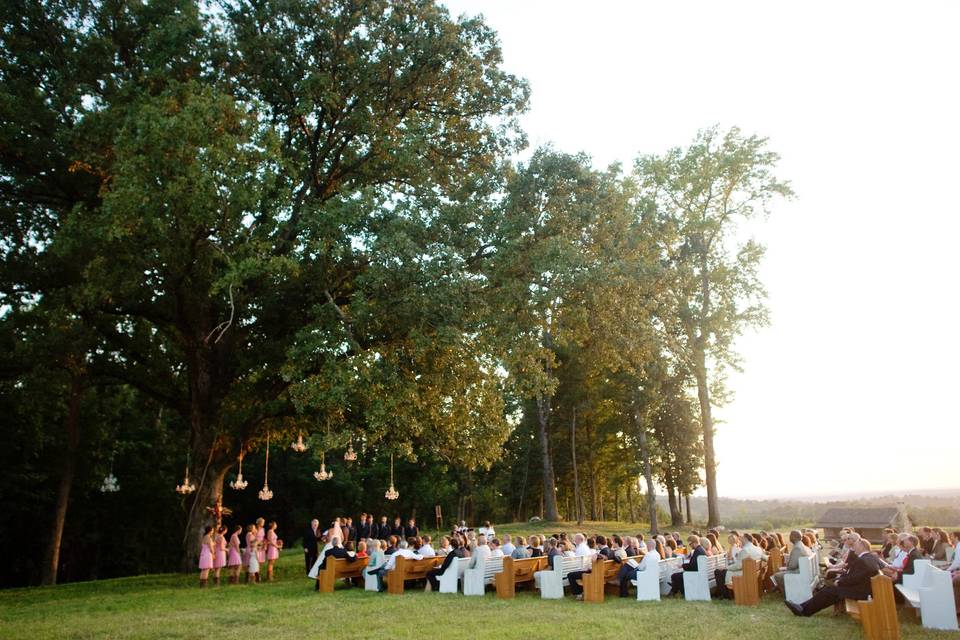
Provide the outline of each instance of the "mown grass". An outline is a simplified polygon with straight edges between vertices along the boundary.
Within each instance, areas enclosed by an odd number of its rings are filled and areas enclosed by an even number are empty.
[[[736,607],[730,602],[688,603],[674,598],[651,604],[613,598],[600,605],[580,603],[568,597],[561,601],[542,601],[535,592],[522,592],[512,601],[498,600],[492,592],[481,598],[411,591],[401,596],[365,592],[361,589],[339,588],[334,594],[320,595],[312,591],[312,583],[303,577],[302,557],[292,549],[281,557],[279,581],[270,584],[225,586],[200,590],[196,576],[166,574],[0,592],[0,636],[4,639],[173,639],[211,637],[291,639],[326,637],[468,640],[482,638],[553,639],[616,638],[768,640],[811,640],[862,637],[858,624],[826,612],[809,619],[795,619],[775,597],[769,594],[759,608]],[[901,623],[904,639],[948,638],[958,635],[926,631],[910,619]]]

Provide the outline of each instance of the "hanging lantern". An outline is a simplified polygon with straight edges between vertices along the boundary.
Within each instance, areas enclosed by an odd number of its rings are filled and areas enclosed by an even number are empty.
[[[391,454],[390,467],[390,485],[388,489],[385,494],[385,498],[389,500],[396,500],[399,496],[399,492],[396,491],[394,487],[393,468],[393,454]]]
[[[267,441],[267,445],[265,463],[265,468],[264,485],[258,494],[259,499],[265,501],[271,500],[273,496],[273,492],[269,488],[268,483],[269,455],[270,435],[268,432]]]
[[[119,487],[118,482],[116,478],[113,474],[111,469],[111,471],[104,479],[100,487],[100,491],[103,493],[111,493],[119,491]]]
[[[189,463],[185,470],[185,476],[182,484],[177,486],[175,490],[178,494],[185,495],[190,494],[196,490],[196,486],[191,481],[189,475]]]
[[[241,490],[245,489],[248,485],[248,481],[244,480],[242,472],[242,467],[243,453],[239,457],[239,467],[236,479],[230,482],[230,487],[236,490]]]
[[[325,467],[325,453],[321,453],[321,463],[320,470],[313,473],[316,480],[321,482],[332,478],[335,474],[331,471],[327,471]]]
[[[298,436],[297,441],[291,444],[291,449],[298,453],[304,452],[308,447],[303,441],[302,437],[302,433],[298,432]]]
[[[353,447],[352,442],[352,437],[351,437],[348,448],[344,455],[344,460],[348,462],[352,462],[357,459],[357,455]]]

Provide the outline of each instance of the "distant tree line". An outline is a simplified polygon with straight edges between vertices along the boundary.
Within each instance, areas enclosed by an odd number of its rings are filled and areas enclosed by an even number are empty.
[[[689,146],[638,158],[631,167],[595,168],[589,156],[540,147],[521,163],[511,160],[526,144],[517,119],[528,107],[529,86],[504,70],[497,36],[480,18],[454,18],[430,0],[318,2],[47,0],[3,5],[0,56],[0,327],[5,448],[0,451],[1,544],[25,550],[0,572],[4,585],[194,567],[199,535],[219,497],[242,523],[260,515],[279,520],[291,541],[308,517],[372,510],[431,519],[434,504],[456,518],[645,519],[658,526],[654,485],[667,489],[670,521],[680,523],[694,488],[706,485],[709,524],[720,522],[712,409],[726,398],[723,372],[738,365],[733,343],[740,332],[767,322],[757,272],[764,246],[742,233],[742,222],[762,214],[791,188],[773,174],[778,159],[763,138],[715,128],[700,131]],[[269,437],[271,502],[256,500]],[[243,493],[227,489],[241,459],[251,486]],[[401,496],[395,504],[383,498],[392,459]],[[321,485],[311,477],[321,457],[336,475]],[[197,490],[183,497],[172,490],[187,472]],[[112,471],[121,491],[100,493],[101,480]],[[301,434],[311,447],[304,455],[287,448]],[[356,463],[342,461],[348,446],[360,454]]]

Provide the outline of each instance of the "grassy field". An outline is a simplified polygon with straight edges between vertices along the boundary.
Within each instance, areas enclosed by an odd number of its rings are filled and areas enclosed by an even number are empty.
[[[533,592],[522,592],[512,601],[498,600],[492,592],[481,598],[411,591],[400,597],[341,587],[328,596],[314,593],[311,582],[302,577],[302,557],[292,549],[281,557],[279,581],[271,584],[226,586],[201,590],[194,576],[164,574],[57,586],[0,591],[0,636],[4,639],[99,639],[116,638],[159,639],[216,637],[284,639],[302,639],[328,636],[427,640],[434,638],[449,640],[488,638],[650,638],[663,639],[809,640],[862,637],[858,624],[825,612],[809,619],[797,619],[771,594],[756,608],[736,607],[730,602],[692,603],[671,599],[653,604],[613,598],[598,606],[568,599],[544,602]],[[956,638],[956,634],[928,632],[911,620],[902,622],[903,639]]]

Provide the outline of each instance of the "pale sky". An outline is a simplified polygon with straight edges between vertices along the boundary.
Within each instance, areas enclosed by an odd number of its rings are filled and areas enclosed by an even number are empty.
[[[599,167],[688,143],[698,129],[715,124],[769,137],[771,148],[782,154],[779,175],[792,181],[797,199],[777,204],[769,219],[755,225],[754,235],[769,247],[761,275],[768,289],[773,326],[745,336],[739,343],[745,370],[728,381],[737,398],[717,410],[718,493],[735,497],[960,487],[957,394],[960,361],[957,247],[960,231],[960,2],[660,2],[568,2],[537,0],[447,0],[451,13],[483,14],[500,35],[507,69],[530,80],[532,108],[523,121],[532,146],[552,142],[561,151],[591,153]]]

